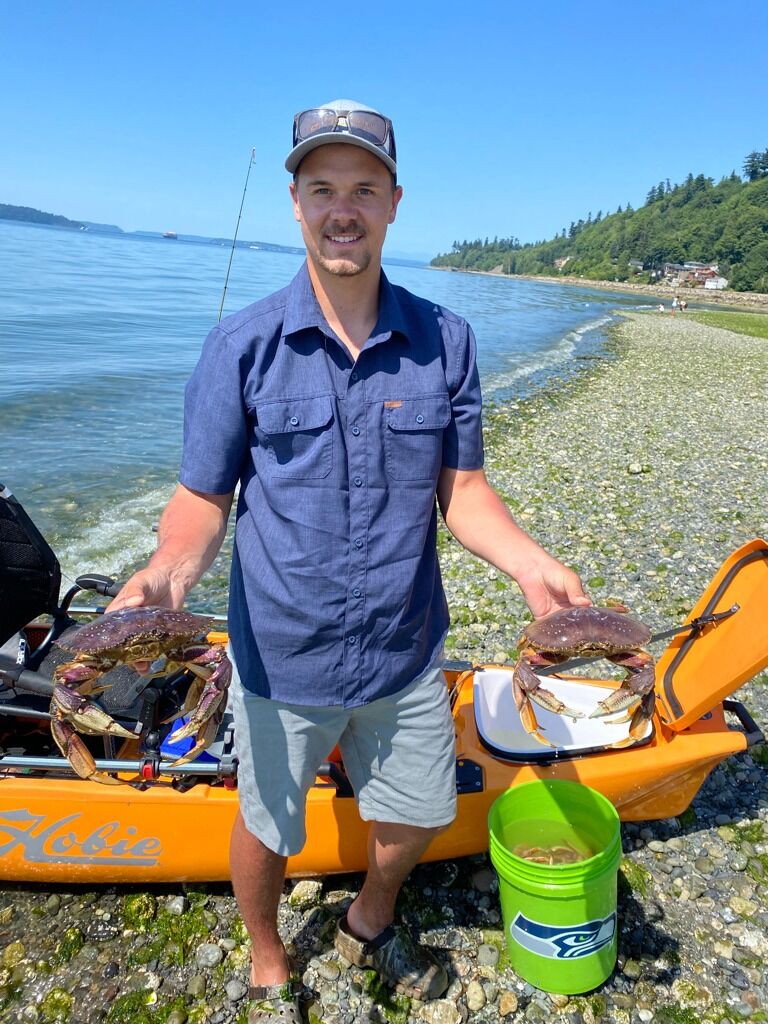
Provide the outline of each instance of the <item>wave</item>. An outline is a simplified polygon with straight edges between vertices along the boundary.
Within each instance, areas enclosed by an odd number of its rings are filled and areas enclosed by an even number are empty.
[[[156,546],[153,529],[174,488],[155,488],[131,498],[111,503],[98,513],[96,521],[74,534],[70,531],[68,537],[58,547],[57,554],[66,579],[72,582],[77,575],[89,571],[98,572],[122,579],[138,565],[145,562]]]
[[[512,365],[507,368],[490,372],[482,375],[482,382],[485,393],[489,395],[493,393],[508,390],[521,381],[546,372],[568,363],[574,356],[587,335],[595,334],[608,324],[614,322],[615,316],[605,315],[589,321],[569,331],[548,348],[532,353],[516,353],[508,359]]]

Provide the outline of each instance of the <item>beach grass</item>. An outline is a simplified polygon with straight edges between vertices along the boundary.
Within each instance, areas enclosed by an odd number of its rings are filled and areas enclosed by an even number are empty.
[[[721,328],[753,337],[768,339],[768,315],[761,313],[722,311],[702,311],[688,314],[687,318],[708,326]]]

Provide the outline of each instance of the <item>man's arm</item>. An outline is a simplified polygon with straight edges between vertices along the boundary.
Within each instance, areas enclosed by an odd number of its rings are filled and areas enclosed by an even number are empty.
[[[233,493],[218,495],[193,491],[180,484],[162,514],[158,530],[158,547],[145,568],[131,576],[107,610],[111,611],[142,605],[158,605],[177,609],[182,607],[185,597],[213,561],[224,539]]]
[[[510,512],[489,484],[482,469],[468,471],[443,468],[438,482],[437,497],[446,524],[451,532],[464,547],[510,576],[517,582],[532,613],[537,618],[562,608],[590,604],[577,574],[552,557],[516,524]]]

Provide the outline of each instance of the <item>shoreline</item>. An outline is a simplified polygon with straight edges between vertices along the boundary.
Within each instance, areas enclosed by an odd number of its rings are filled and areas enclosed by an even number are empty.
[[[676,295],[681,296],[691,305],[706,305],[713,304],[740,310],[756,312],[768,312],[768,293],[763,293],[708,290],[701,288],[687,288],[682,286],[660,285],[626,282],[614,282],[590,279],[568,275],[557,276],[543,275],[506,274],[494,271],[482,271],[456,268],[427,266],[431,270],[494,277],[509,280],[520,280],[595,289],[630,294],[642,294],[671,301]]]

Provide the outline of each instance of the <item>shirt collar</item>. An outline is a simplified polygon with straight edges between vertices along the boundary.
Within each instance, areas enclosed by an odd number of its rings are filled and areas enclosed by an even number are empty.
[[[329,327],[314,293],[305,260],[301,268],[289,286],[283,324],[283,337],[305,329],[314,327],[327,331]],[[371,334],[371,339],[378,339],[395,331],[409,339],[409,330],[405,314],[395,291],[382,270],[380,279],[379,310],[377,322]]]

